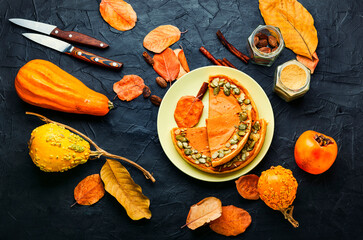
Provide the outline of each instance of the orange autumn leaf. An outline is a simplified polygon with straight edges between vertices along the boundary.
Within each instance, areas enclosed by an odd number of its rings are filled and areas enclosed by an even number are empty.
[[[97,202],[104,196],[105,190],[99,174],[94,174],[85,178],[75,187],[74,192],[74,197],[77,203],[81,205],[91,205]]]
[[[136,98],[141,95],[145,86],[144,81],[142,78],[136,75],[125,75],[121,80],[115,83],[114,82],[113,89],[115,93],[116,93],[120,100],[126,101],[130,101]]]
[[[168,82],[171,82],[176,79],[179,73],[180,69],[180,64],[177,57],[173,51],[172,49],[168,48],[161,53],[157,54],[155,54],[153,58],[154,62],[153,67],[156,72],[163,78]]]
[[[253,174],[249,174],[249,175],[242,176],[237,180],[235,181],[238,192],[243,198],[250,200],[255,200],[259,199],[259,194],[257,188],[257,186],[259,178],[257,175]]]
[[[179,128],[180,127],[184,127],[188,128],[193,127],[198,123],[203,112],[204,105],[203,104],[202,99],[205,93],[208,88],[208,83],[204,82],[197,95],[197,97],[191,96],[184,96],[179,99],[177,103],[177,105],[174,112],[174,118]]]
[[[178,28],[172,25],[161,25],[150,32],[146,35],[143,41],[143,46],[150,51],[154,52],[155,53],[160,53],[180,39],[181,32]]]
[[[310,13],[296,0],[259,0],[259,6],[261,13],[266,25],[272,25],[278,27],[281,31],[286,46],[297,54],[312,59],[312,55],[316,50],[318,43],[317,31],[314,25],[314,20]]]
[[[203,111],[204,106],[201,100],[193,96],[182,96],[177,103],[177,105],[174,113],[174,117],[176,122],[178,126],[179,127],[186,128],[193,127],[198,123]]]
[[[241,233],[245,232],[246,228],[250,225],[252,221],[251,217],[249,213],[243,209],[231,205],[229,206],[223,206],[222,209],[222,213],[221,217],[218,218],[210,223],[210,228],[215,232],[222,235],[227,236],[236,236]]]
[[[181,64],[183,68],[187,73],[190,72],[190,71],[185,55],[183,50],[181,50],[178,55],[178,59]]]
[[[187,60],[185,56],[184,50],[182,48],[181,51],[180,50],[177,56],[178,56],[179,63],[180,62],[183,68],[186,72],[190,72],[190,70],[188,65]]]
[[[319,61],[319,59],[316,52],[313,52],[315,53],[311,56],[313,56],[313,60],[310,60],[310,59],[303,56],[297,55],[297,57],[296,57],[298,61],[305,65],[306,67],[310,69],[311,73],[312,74],[313,74],[317,65]]]
[[[207,197],[191,207],[187,217],[186,224],[190,229],[194,230],[203,225],[220,217],[222,212],[222,204],[220,200],[214,197]]]
[[[100,8],[99,9],[102,16],[105,21],[114,28],[121,31],[126,31],[132,29],[135,25],[137,20],[137,16],[131,5],[126,2],[122,0],[102,0],[100,4]]]
[[[175,49],[173,50],[176,56],[178,56],[178,60],[180,64],[180,70],[178,75],[177,78],[178,79],[187,73],[182,66],[182,64],[179,58],[179,55],[181,51],[184,51],[181,49]]]

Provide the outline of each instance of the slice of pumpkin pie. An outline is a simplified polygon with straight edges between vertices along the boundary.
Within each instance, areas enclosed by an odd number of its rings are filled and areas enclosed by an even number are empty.
[[[236,171],[243,168],[253,161],[259,153],[264,143],[267,127],[267,123],[264,119],[256,120],[252,126],[251,132],[247,141],[242,150],[233,158],[228,162],[215,168],[214,172],[226,173]]]
[[[249,135],[251,131],[251,125],[252,121],[250,112],[247,113],[247,118],[241,117],[244,113],[229,113],[221,115],[217,117],[211,118],[206,119],[206,123],[208,139],[209,146],[211,157],[212,166],[215,167],[223,164],[229,161],[239,153],[247,142]]]
[[[173,143],[177,151],[180,155],[185,160],[190,164],[204,171],[203,167],[204,168],[209,168],[211,165],[211,160],[208,141],[207,132],[206,127],[196,127],[192,128],[173,128],[171,131],[171,135]]]
[[[242,111],[246,112],[251,111],[252,120],[258,119],[259,117],[258,111],[255,103],[247,89],[243,87],[239,81],[230,78],[224,75],[218,75],[214,76],[209,76],[209,107],[208,118],[212,118],[228,113],[238,113]]]

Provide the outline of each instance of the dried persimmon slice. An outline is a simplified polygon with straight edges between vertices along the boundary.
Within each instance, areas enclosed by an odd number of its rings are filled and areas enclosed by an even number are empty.
[[[257,188],[257,186],[259,178],[257,175],[253,174],[249,174],[249,175],[242,176],[237,180],[235,181],[237,189],[240,195],[244,198],[250,200],[258,200],[259,198],[259,194]]]
[[[113,89],[115,93],[116,93],[120,100],[126,101],[130,101],[136,98],[141,95],[145,86],[144,81],[142,78],[136,75],[125,75],[121,80],[115,83],[114,82]]]

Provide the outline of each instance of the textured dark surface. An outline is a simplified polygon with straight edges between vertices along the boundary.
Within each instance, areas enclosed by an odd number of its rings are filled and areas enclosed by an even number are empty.
[[[242,0],[192,0],[180,1],[172,0],[130,1],[139,18],[135,28],[126,32],[117,31],[104,22],[98,10],[99,0],[0,0],[0,211],[0,239],[225,239],[205,227],[192,231],[187,228],[179,228],[184,224],[190,206],[208,196],[219,197],[224,205],[233,205],[246,209],[252,215],[252,225],[237,239],[360,239],[363,232],[361,226],[363,219],[363,133],[363,85],[363,40],[363,2],[355,0],[337,0],[327,1],[305,0],[300,1],[314,17],[319,39],[317,51],[320,61],[311,82],[311,89],[304,98],[288,104],[272,92],[273,74],[277,65],[295,57],[287,48],[271,68],[244,64],[225,49],[217,39],[215,33],[219,28],[231,43],[244,52],[247,38],[256,26],[264,23],[258,8],[258,1]],[[250,201],[242,199],[238,194],[233,181],[222,183],[209,183],[196,180],[182,173],[170,162],[163,152],[158,139],[156,128],[158,109],[142,96],[130,102],[114,101],[117,108],[104,117],[94,117],[63,113],[37,108],[22,102],[14,90],[14,79],[20,67],[30,60],[38,58],[50,61],[78,78],[91,88],[113,98],[112,84],[127,74],[137,74],[143,78],[153,93],[162,97],[166,91],[155,84],[156,73],[144,62],[142,40],[149,31],[162,24],[172,24],[187,32],[175,46],[183,45],[191,70],[211,64],[197,49],[203,45],[218,58],[226,57],[242,71],[254,78],[264,89],[270,100],[274,111],[276,128],[271,148],[264,159],[252,172],[258,175],[271,166],[281,165],[292,170],[299,184],[294,214],[301,226],[295,230],[280,213],[269,208],[261,201]],[[113,197],[108,194],[95,205],[69,207],[74,202],[73,190],[77,183],[87,176],[99,172],[105,159],[93,161],[64,173],[43,173],[33,164],[28,154],[27,143],[32,129],[42,124],[38,118],[25,115],[25,111],[35,111],[52,119],[70,125],[86,134],[108,151],[124,156],[137,162],[154,174],[157,181],[154,185],[137,170],[125,164],[134,179],[143,189],[144,194],[150,198],[153,217],[149,220],[132,221]],[[109,43],[110,47],[106,50],[83,48],[106,57],[123,62],[124,66],[120,73],[90,65],[34,43],[22,37],[21,33],[32,31],[10,24],[7,19],[17,17],[41,21],[56,25],[63,30],[79,31]],[[339,146],[339,153],[336,162],[326,173],[316,176],[305,173],[296,166],[293,155],[294,144],[299,135],[307,129],[317,130],[335,138]]]

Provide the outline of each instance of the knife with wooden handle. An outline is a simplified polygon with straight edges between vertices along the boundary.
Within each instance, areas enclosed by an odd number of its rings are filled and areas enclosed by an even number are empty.
[[[37,43],[42,45],[53,49],[63,53],[67,54],[84,61],[104,67],[116,70],[120,70],[123,64],[122,63],[96,55],[78,48],[66,42],[47,36],[41,34],[31,33],[23,33],[23,36]]]
[[[36,31],[65,40],[69,42],[81,44],[94,47],[101,48],[107,48],[109,45],[106,43],[84,34],[78,32],[72,31],[64,31],[58,28],[57,26],[30,20],[23,19],[17,18],[10,18],[9,21],[20,26]]]

